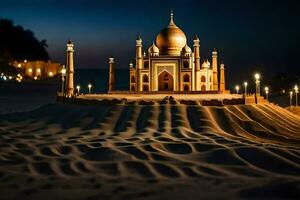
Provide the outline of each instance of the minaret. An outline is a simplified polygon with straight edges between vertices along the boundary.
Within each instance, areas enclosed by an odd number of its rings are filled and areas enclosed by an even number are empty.
[[[196,35],[193,41],[194,41],[194,56],[195,70],[198,71],[200,70],[200,41],[197,35]]]
[[[109,91],[113,91],[115,88],[115,62],[113,57],[110,57],[109,60]]]
[[[194,75],[195,73],[194,84],[195,90],[197,90],[197,85],[198,83],[196,82],[200,81],[197,76],[197,71],[200,71],[200,64],[201,66],[200,61],[200,41],[197,35],[196,35],[193,41],[194,43],[194,68],[195,72]]]
[[[136,84],[137,88],[137,91],[141,91],[140,76],[140,72],[142,68],[143,62],[142,57],[143,59],[142,50],[142,40],[140,36],[139,35],[136,41],[136,74],[137,72],[136,76],[137,82],[136,81],[137,85]]]
[[[218,69],[217,58],[217,52],[215,48],[212,53],[212,60],[213,76],[213,90],[218,91],[218,71],[217,67]]]
[[[223,92],[225,91],[225,70],[223,62],[220,66],[220,91]]]
[[[71,97],[74,96],[74,63],[73,58],[74,50],[73,46],[74,48],[73,42],[70,40],[67,44],[67,54],[66,71],[67,76],[66,79],[66,95],[67,97]]]
[[[129,79],[130,84],[130,88],[129,88],[131,92],[135,92],[136,90],[136,71],[134,67],[133,68],[133,63],[131,63],[129,64],[130,72],[130,81]]]

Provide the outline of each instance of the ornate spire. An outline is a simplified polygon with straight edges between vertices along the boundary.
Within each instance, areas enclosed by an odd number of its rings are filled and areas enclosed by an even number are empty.
[[[169,26],[176,26],[174,22],[174,16],[173,9],[171,9],[170,16],[170,21]]]

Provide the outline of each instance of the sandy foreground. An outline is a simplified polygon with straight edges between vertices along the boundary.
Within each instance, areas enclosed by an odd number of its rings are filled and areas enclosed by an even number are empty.
[[[299,199],[300,191],[300,117],[282,108],[272,104],[254,105],[240,105],[220,107],[182,104],[177,101],[151,105],[97,105],[51,104],[29,111],[0,115],[0,199],[127,199]]]

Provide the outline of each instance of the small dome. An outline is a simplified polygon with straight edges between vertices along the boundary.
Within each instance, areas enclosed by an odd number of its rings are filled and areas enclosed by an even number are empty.
[[[183,48],[182,51],[185,55],[187,53],[188,54],[192,53],[192,51],[190,47],[186,44]]]
[[[157,47],[159,48],[161,54],[163,55],[180,56],[182,48],[186,45],[187,40],[185,35],[183,31],[179,28],[178,28],[174,22],[173,17],[173,13],[171,13],[170,21],[169,25],[165,28],[157,35],[156,40]]]
[[[208,64],[207,61],[204,61],[202,65],[202,68],[208,68]]]
[[[209,60],[206,61],[208,67],[210,67],[211,63],[210,64]]]
[[[157,46],[156,46],[154,42],[153,43],[149,48],[148,51],[150,54],[153,53],[158,54],[159,52],[159,50]]]

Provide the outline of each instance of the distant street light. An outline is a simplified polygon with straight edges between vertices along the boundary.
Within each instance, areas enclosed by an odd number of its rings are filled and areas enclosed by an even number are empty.
[[[256,95],[258,95],[259,97],[260,93],[260,75],[261,74],[257,73],[254,75],[256,87]]]
[[[268,100],[269,89],[270,88],[266,87],[265,88],[266,99]]]
[[[247,94],[247,89],[248,83],[246,82],[244,82],[244,91],[245,97]]]
[[[290,108],[292,105],[292,101],[293,93],[294,92],[290,91],[290,96],[289,94],[290,98]]]
[[[64,64],[62,67],[61,73],[62,77],[62,85],[61,86],[62,88],[61,89],[63,97],[65,93],[64,88],[64,84],[65,86],[64,81],[65,83],[66,69]]]
[[[238,85],[234,88],[236,89],[236,93],[239,94],[239,86]]]
[[[296,84],[294,88],[295,92],[296,106],[298,106],[298,96],[297,98],[299,91],[298,87]]]
[[[89,94],[91,94],[91,90],[92,86],[91,84],[88,84]]]
[[[78,84],[77,87],[76,86],[78,93],[79,96],[80,94],[80,86]]]

